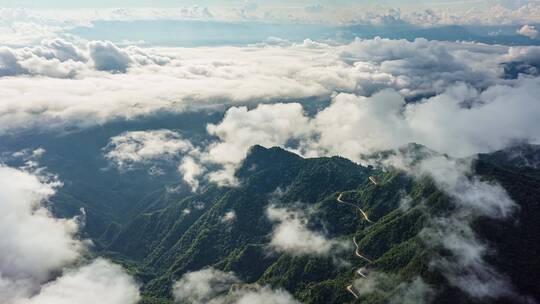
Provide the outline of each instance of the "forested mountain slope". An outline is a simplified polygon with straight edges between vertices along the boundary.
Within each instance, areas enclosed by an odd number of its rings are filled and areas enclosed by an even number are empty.
[[[186,273],[209,267],[233,272],[246,284],[266,285],[287,290],[304,303],[387,303],[398,294],[404,285],[419,279],[436,291],[425,294],[437,303],[478,303],[482,302],[450,284],[444,273],[432,265],[433,256],[449,254],[442,248],[428,245],[422,234],[434,218],[443,218],[454,210],[451,198],[428,177],[414,178],[400,170],[364,167],[341,157],[305,159],[279,148],[268,149],[255,145],[237,173],[241,185],[231,188],[207,185],[201,192],[182,199],[168,197],[165,190],[149,205],[160,206],[142,213],[121,229],[103,252],[130,267],[142,283],[146,303],[171,303],[171,283]],[[474,219],[472,227],[482,240],[486,240],[493,248],[487,252],[486,259],[515,289],[515,293],[504,295],[494,302],[506,303],[540,299],[539,278],[540,214],[537,201],[540,196],[540,171],[532,167],[519,166],[498,154],[482,155],[474,163],[474,171],[482,180],[500,183],[520,208],[510,219],[500,220],[481,217]],[[275,229],[278,223],[269,217],[269,207],[301,211],[303,221],[311,231],[315,231],[335,245],[329,252],[292,252],[272,246]],[[361,269],[380,285],[375,292],[364,293],[356,290],[365,279],[356,272]],[[356,253],[353,237],[357,244],[361,259]],[[354,283],[352,292],[346,288]],[[368,222],[362,213],[370,217]]]

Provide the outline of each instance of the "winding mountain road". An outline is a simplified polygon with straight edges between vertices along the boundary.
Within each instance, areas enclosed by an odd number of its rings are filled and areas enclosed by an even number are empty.
[[[355,204],[348,202],[342,200],[343,193],[340,193],[336,200],[339,202],[351,206],[359,210],[365,220],[369,223],[375,223],[370,220],[366,212],[363,211],[360,207]],[[356,240],[356,236],[353,237],[353,242],[356,248],[355,251],[355,255],[360,258],[371,264],[373,261],[368,258],[361,252],[357,241]],[[356,274],[366,279],[369,271],[366,267],[362,267],[356,270]],[[361,298],[360,297],[355,290],[353,284],[346,286],[346,290],[351,294],[357,299]],[[377,182],[374,177],[370,176],[369,179],[373,184],[377,186]]]
[[[366,212],[363,211],[360,207],[355,204],[347,202],[342,200],[343,193],[340,193],[340,194],[337,199],[337,201],[341,203],[346,204],[355,208],[358,209],[364,218],[368,223],[372,223],[373,224],[374,222],[370,220]]]
[[[369,263],[372,263],[372,261],[360,252],[360,249],[356,240],[354,236],[353,239],[353,243],[355,244],[356,248],[355,252],[356,256],[362,259],[363,259]]]
[[[359,299],[359,297],[354,290],[353,285],[348,285],[346,288],[349,293],[350,293],[357,299]]]

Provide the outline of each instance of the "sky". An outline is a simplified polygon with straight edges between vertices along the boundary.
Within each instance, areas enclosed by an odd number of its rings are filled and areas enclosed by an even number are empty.
[[[424,26],[456,24],[491,25],[536,23],[540,17],[540,0],[423,0],[419,1],[405,0],[385,0],[381,1],[371,0],[339,0],[335,1],[325,0],[312,1],[304,0],[283,1],[255,0],[236,0],[232,1],[214,0],[195,1],[191,0],[119,0],[115,1],[97,0],[72,1],[68,0],[0,0],[0,24],[13,21],[19,22],[30,19],[34,22],[38,19],[42,21],[68,21],[73,24],[87,24],[97,20],[120,20],[124,21],[143,20],[175,20],[196,19],[226,21],[258,21],[276,23],[303,23],[312,24],[317,23],[337,25],[346,24],[363,24],[367,23],[384,24],[399,21]]]
[[[499,4],[507,6],[512,6],[521,5],[528,2],[538,2],[534,1],[514,0],[515,1],[504,0],[422,0],[418,1],[408,0],[384,0],[380,1],[376,0],[342,0],[332,1],[328,0],[312,1],[301,0],[285,1],[280,0],[276,1],[263,0],[255,1],[234,1],[212,0],[197,1],[189,0],[117,0],[113,1],[101,0],[83,0],[79,1],[63,0],[1,0],[0,7],[52,8],[89,8],[134,7],[174,7],[195,5],[206,6],[226,6],[240,6],[248,4],[255,4],[262,7],[273,6],[287,7],[321,5],[327,7],[350,5],[358,6],[367,5],[371,6],[375,5],[393,7],[437,7],[451,6],[463,8],[466,7],[484,7],[488,5]]]

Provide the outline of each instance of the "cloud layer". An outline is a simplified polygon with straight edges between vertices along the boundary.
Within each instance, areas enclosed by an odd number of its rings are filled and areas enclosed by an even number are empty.
[[[412,5],[373,5],[362,3],[318,4],[290,3],[286,6],[273,3],[259,3],[252,1],[239,2],[235,5],[222,5],[206,7],[196,5],[171,8],[132,8],[75,9],[68,10],[34,9],[1,9],[0,14],[6,20],[4,26],[13,31],[6,31],[5,37],[20,41],[33,41],[38,34],[49,31],[53,33],[60,34],[67,28],[79,25],[88,25],[96,21],[172,20],[194,20],[235,22],[242,21],[255,21],[279,23],[322,24],[336,25],[351,24],[387,25],[408,24],[423,26],[452,25],[485,25],[532,24],[540,22],[538,15],[540,7],[537,1],[498,1],[484,0],[469,4],[462,1],[444,1],[443,5],[435,3]],[[46,27],[40,30],[37,26]]]
[[[0,193],[0,302],[8,304],[98,303],[117,304],[135,304],[139,298],[138,286],[122,268],[104,260],[97,260],[86,266],[69,270],[70,266],[81,260],[81,255],[87,248],[88,241],[79,240],[76,236],[81,222],[77,219],[55,219],[45,206],[47,199],[55,193],[55,188],[62,185],[53,178],[40,175],[40,169],[33,173],[0,165],[0,182],[3,186]]]
[[[501,77],[504,71],[500,64],[509,60],[507,47],[464,43],[449,43],[420,40],[412,41],[375,39],[370,40],[358,40],[346,45],[332,45],[310,41],[278,47],[261,46],[184,49],[142,49],[135,47],[120,48],[108,42],[95,41],[85,44],[71,43],[64,40],[51,40],[32,48],[3,48],[0,52],[0,73],[6,77],[0,77],[0,96],[4,101],[0,107],[0,134],[38,127],[48,129],[62,128],[68,126],[87,127],[118,119],[128,119],[163,112],[176,112],[220,106],[296,100],[308,98],[328,99],[338,92],[368,96],[384,88],[392,88],[408,98],[418,98],[444,92],[449,85],[462,82],[477,89],[483,89],[492,85],[507,83]]]

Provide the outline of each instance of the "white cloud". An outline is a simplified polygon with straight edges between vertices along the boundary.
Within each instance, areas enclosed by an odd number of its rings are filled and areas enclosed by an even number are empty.
[[[440,246],[453,254],[449,257],[435,257],[431,260],[430,265],[439,270],[448,279],[449,283],[459,288],[475,298],[485,299],[486,298],[496,298],[513,294],[513,289],[511,283],[492,266],[485,261],[484,258],[488,250],[488,245],[480,241],[472,230],[469,223],[466,219],[453,217],[449,218],[439,218],[434,220],[431,227],[426,228],[421,233],[421,237],[431,246]]]
[[[231,222],[235,220],[236,218],[236,212],[234,211],[230,211],[226,213],[225,214],[222,219],[222,222]]]
[[[199,187],[199,182],[198,178],[204,173],[205,169],[190,156],[187,156],[183,158],[179,168],[184,180],[187,184],[191,186],[193,192],[197,191]]]
[[[4,45],[26,45],[39,44],[44,39],[53,39],[59,36],[64,29],[60,22],[40,20],[39,17],[32,16],[33,14],[23,9],[16,9],[0,8],[0,38]]]
[[[245,107],[232,108],[228,110],[222,122],[216,125],[211,124],[207,127],[208,133],[219,138],[218,142],[211,144],[203,156],[206,161],[223,165],[224,170],[210,175],[210,180],[224,184],[234,184],[233,174],[236,168],[245,157],[249,148],[256,144],[267,146],[281,146],[291,139],[298,138],[304,135],[306,130],[303,128],[307,122],[303,109],[299,104],[279,104],[261,105],[250,111]]]
[[[499,184],[483,181],[476,177],[471,177],[472,160],[457,160],[442,156],[431,156],[421,161],[414,169],[416,175],[428,174],[432,177],[439,187],[455,198],[458,204],[465,208],[469,212],[473,213],[477,216],[484,216],[497,219],[509,217],[515,210],[516,206],[506,192]]]
[[[170,62],[171,58],[161,56],[134,46],[120,48],[108,41],[92,41],[86,44],[76,40],[72,42],[59,38],[48,40],[44,40],[38,45],[32,47],[16,48],[0,47],[0,77],[25,75],[32,76],[44,76],[54,78],[64,78],[79,79],[92,76],[105,76],[100,72],[125,73],[129,67],[137,67],[151,65],[164,65]]]
[[[326,256],[330,254],[332,250],[348,247],[339,241],[328,239],[321,233],[308,229],[307,225],[308,221],[304,215],[298,212],[280,208],[273,206],[269,206],[266,211],[268,219],[277,223],[272,233],[270,244],[275,250],[288,253],[295,255],[319,255]]]
[[[434,296],[436,292],[433,288],[423,281],[419,276],[410,282],[403,282],[398,285],[396,289],[397,291],[395,295],[390,300],[389,304],[416,304],[431,303]]]
[[[196,304],[200,303],[219,304],[223,304],[227,303],[234,304],[249,304],[253,303],[262,304],[298,304],[294,297],[284,290],[273,290],[267,287],[253,286],[246,288],[241,287],[242,282],[238,279],[234,273],[227,273],[211,268],[188,273],[183,275],[181,279],[175,282],[173,286],[173,294],[176,301],[182,303],[191,303]],[[234,284],[238,288],[231,288]]]
[[[130,119],[159,112],[180,112],[186,109],[198,109],[221,105],[249,104],[263,102],[288,101],[308,97],[329,98],[336,92],[369,95],[385,88],[393,88],[408,98],[443,92],[448,85],[460,80],[479,89],[502,82],[499,77],[503,71],[499,64],[506,58],[508,48],[464,43],[429,42],[421,39],[413,42],[376,39],[355,41],[350,44],[334,46],[311,42],[283,47],[227,47],[184,49],[140,49],[135,47],[119,48],[105,42],[94,42],[90,44],[106,45],[109,57],[121,60],[120,65],[111,69],[126,72],[113,74],[95,69],[86,45],[78,46],[57,40],[34,49],[5,49],[1,57],[6,63],[2,73],[19,77],[0,77],[0,99],[5,100],[0,107],[0,133],[36,127],[51,129],[68,126],[86,127],[117,119]],[[130,65],[123,58],[129,54]]]
[[[173,288],[173,294],[176,301],[191,303],[206,303],[228,291],[233,284],[240,282],[240,280],[232,273],[227,273],[211,268],[185,274],[182,278],[174,283]]]
[[[409,281],[402,281],[390,275],[381,272],[371,271],[370,272],[367,278],[361,278],[354,281],[353,286],[355,292],[362,297],[372,294],[374,294],[383,299],[385,299],[385,303],[394,304],[424,304],[431,303],[435,294],[433,287],[425,283],[422,278],[416,277]]]
[[[91,304],[95,303],[110,304],[135,304],[139,302],[140,298],[138,286],[130,275],[127,274],[124,269],[117,265],[102,259],[98,259],[90,264],[74,270],[67,271],[58,279],[43,286],[38,295],[16,304]]]
[[[458,160],[454,159],[428,151],[405,150],[399,157],[406,170],[418,177],[429,176],[433,179],[438,188],[450,196],[454,209],[441,217],[431,218],[430,224],[421,231],[420,235],[426,244],[437,252],[442,249],[451,254],[436,255],[430,260],[430,265],[441,272],[447,279],[449,283],[461,289],[473,297],[481,299],[512,295],[516,296],[510,282],[492,266],[484,260],[490,249],[476,234],[470,225],[479,217],[487,217],[498,220],[502,220],[510,218],[518,208],[501,186],[493,182],[481,180],[473,174],[472,165],[472,159]],[[423,154],[422,158],[417,157]]]
[[[90,57],[93,61],[95,68],[100,71],[119,72],[125,73],[128,67],[132,61],[129,55],[112,43],[108,42],[95,41],[88,44],[89,52]]]
[[[299,304],[300,302],[295,299],[291,294],[283,290],[272,290],[266,287],[267,288],[262,288],[256,291],[250,291],[243,293],[240,297],[236,302],[236,304],[250,304],[254,303],[261,304]]]
[[[505,56],[505,60],[509,62],[514,62],[527,64],[532,65],[536,65],[536,66],[540,65],[540,46],[533,46],[529,47],[514,47],[510,48],[509,53]]]
[[[48,280],[51,273],[76,260],[84,248],[84,244],[74,238],[78,228],[76,220],[63,220],[53,218],[49,212],[44,206],[45,201],[56,192],[54,188],[59,185],[53,181],[48,182],[40,180],[37,176],[12,168],[0,166],[0,184],[5,185],[0,192],[0,253],[0,276],[2,283],[0,287],[0,300],[4,303],[11,303],[18,296],[25,296],[34,291],[43,283]]]
[[[424,282],[421,277],[416,277],[408,281],[401,281],[395,276],[371,270],[367,278],[361,278],[354,281],[353,284],[354,291],[361,297],[362,297],[374,294],[383,299],[384,299],[385,303],[394,304],[424,304],[431,303],[435,294],[435,290],[429,285]]]
[[[415,9],[402,9],[398,8],[353,10],[349,7],[350,12],[344,12],[343,10],[339,13],[333,10],[333,14],[337,13],[342,20],[347,20],[347,23],[379,25],[388,25],[404,23],[422,26],[461,25],[513,25],[539,22],[540,5],[536,2],[520,3],[518,6],[514,0],[512,7],[499,5],[491,1],[484,1],[482,8],[477,7],[483,3],[477,3],[473,7],[465,5],[463,1],[446,1],[445,6],[437,7],[432,5],[423,8],[419,7]]]
[[[525,79],[516,86],[494,86],[481,93],[463,84],[448,88],[446,92],[418,103],[407,104],[401,96],[391,91],[384,91],[369,98],[341,94],[335,98],[333,104],[319,113],[312,122],[316,133],[321,137],[311,145],[316,149],[322,150],[324,155],[340,154],[356,160],[361,159],[361,154],[367,154],[386,149],[394,149],[411,142],[425,145],[439,152],[461,157],[469,156],[476,153],[493,151],[504,147],[516,140],[538,141],[540,126],[535,119],[540,113],[540,105],[534,97],[539,93],[540,86],[537,79]],[[468,102],[473,104],[470,106],[462,106]],[[499,132],[492,132],[495,128]]]
[[[0,38],[11,45],[39,44],[40,40],[66,36],[70,29],[77,26],[92,26],[92,22],[101,21],[172,20],[192,20],[232,22],[251,20],[265,22],[291,24],[292,23],[334,25],[362,24],[375,25],[409,24],[421,26],[464,25],[519,25],[540,23],[540,3],[531,1],[521,2],[511,1],[513,5],[500,5],[500,1],[485,0],[475,4],[463,5],[463,1],[447,1],[442,5],[407,5],[400,7],[396,5],[390,8],[384,5],[346,4],[335,5],[331,4],[314,4],[280,5],[245,0],[241,7],[234,5],[221,5],[206,7],[196,5],[171,8],[146,7],[86,9],[70,9],[56,10],[44,8],[38,9],[14,9],[4,8],[0,9]]]
[[[308,13],[319,13],[323,12],[325,8],[323,5],[319,4],[313,4],[305,6],[304,10]]]
[[[123,133],[110,139],[108,144],[104,149],[106,158],[111,161],[121,170],[128,170],[140,164],[152,165],[149,170],[150,175],[163,174],[163,170],[152,163],[162,161],[179,161],[178,170],[182,176],[184,181],[190,186],[194,193],[198,190],[200,182],[199,180],[206,171],[205,167],[200,162],[201,152],[187,140],[183,138],[181,134],[177,132],[161,129],[163,130],[133,131]]]
[[[233,6],[219,6],[203,7],[198,5],[164,9],[156,8],[122,8],[100,9],[75,9],[62,11],[42,9],[38,10],[4,9],[4,15],[9,16],[19,15],[17,20],[35,24],[56,27],[66,24],[70,26],[81,24],[89,24],[93,21],[106,20],[126,21],[141,20],[213,20],[226,21],[257,20],[271,22],[284,22],[336,24],[340,25],[353,23],[368,24],[386,24],[398,22],[404,22],[416,25],[426,26],[447,25],[451,24],[470,25],[532,24],[540,22],[538,15],[540,5],[536,2],[521,2],[512,1],[512,5],[500,5],[493,1],[484,1],[475,5],[463,5],[463,1],[446,1],[445,5],[439,6],[427,5],[418,5],[388,8],[388,6],[379,6],[356,4],[325,5],[323,10],[319,7],[323,5],[314,4],[306,6],[302,4],[284,6],[252,1],[245,1],[241,7]],[[476,8],[482,4],[482,9]]]
[[[0,50],[0,76],[13,76],[18,75],[23,73],[23,67],[19,64],[17,59],[15,55],[10,48],[2,47]]]
[[[66,268],[80,260],[82,254],[87,248],[88,242],[77,239],[76,234],[80,225],[84,223],[84,210],[81,218],[65,219],[55,219],[45,206],[46,200],[55,193],[55,188],[60,186],[59,182],[39,174],[41,170],[31,173],[0,165],[0,184],[4,185],[0,191],[0,255],[0,302],[8,304],[35,304],[80,303],[135,304],[139,298],[138,287],[122,269],[104,260],[97,260],[87,266],[70,270]],[[39,157],[41,150],[35,150],[32,157]]]
[[[527,37],[531,39],[535,39],[538,35],[538,30],[534,27],[536,26],[526,25],[522,26],[517,32],[519,34]]]
[[[153,130],[149,131],[138,131],[126,132],[111,138],[109,143],[105,149],[106,152],[105,157],[114,162],[120,169],[128,169],[135,164],[148,162],[159,159],[170,159],[185,153],[193,152],[195,149],[190,142],[184,139],[179,133],[168,130]],[[187,182],[192,182],[194,177],[196,177],[197,169],[193,167],[189,159],[185,159],[181,166],[181,170],[187,177]]]

